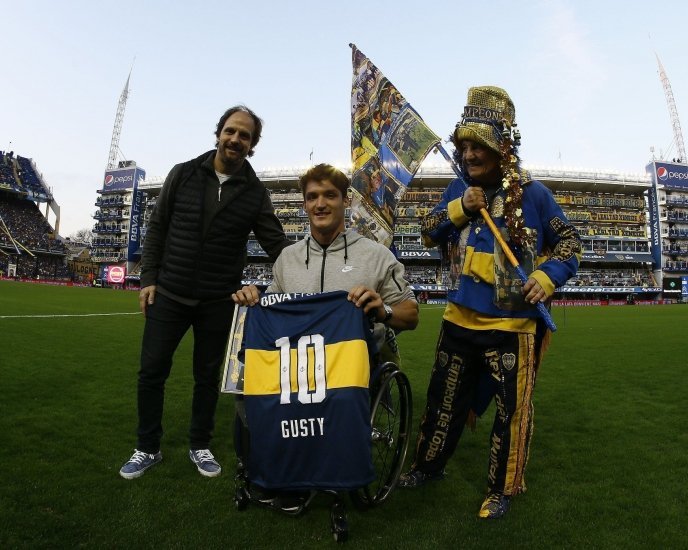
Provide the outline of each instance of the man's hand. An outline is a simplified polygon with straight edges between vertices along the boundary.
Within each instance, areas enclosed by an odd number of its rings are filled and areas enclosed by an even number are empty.
[[[146,310],[148,305],[152,305],[154,303],[156,290],[156,285],[151,285],[141,289],[139,295],[139,301],[140,309],[144,316],[146,315]]]
[[[537,281],[537,280],[532,277],[531,276],[523,286],[522,292],[525,296],[526,301],[532,304],[536,304],[539,302],[544,302],[547,298],[546,292]]]
[[[348,300],[352,302],[358,307],[362,307],[364,312],[367,314],[373,314],[376,320],[381,322],[386,316],[381,296],[374,290],[362,285],[352,288],[348,295]]]
[[[464,210],[471,214],[477,213],[483,208],[487,208],[486,194],[482,188],[478,186],[470,186],[465,191],[462,198],[462,203]]]
[[[257,304],[260,297],[260,293],[258,289],[255,285],[248,285],[243,287],[243,288],[232,294],[232,300],[237,304],[241,306],[253,306]]]

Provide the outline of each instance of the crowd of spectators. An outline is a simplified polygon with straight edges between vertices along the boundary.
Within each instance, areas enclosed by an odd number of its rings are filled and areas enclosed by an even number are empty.
[[[688,242],[672,242],[667,245],[665,244],[662,249],[664,254],[688,254]]]
[[[442,283],[442,276],[439,269],[434,266],[417,266],[405,265],[405,279],[411,284],[430,284],[434,285]]]
[[[94,225],[94,232],[101,233],[120,233],[126,229],[126,225],[114,222],[99,222]]]
[[[657,285],[653,275],[649,270],[635,269],[580,269],[575,277],[568,281],[567,286],[614,287],[656,287]]]
[[[647,237],[645,228],[641,226],[626,226],[619,224],[611,224],[607,226],[603,226],[595,224],[587,224],[577,227],[577,228],[581,236],[601,236],[624,237],[636,237],[645,238]]]
[[[419,240],[413,241],[407,240],[394,239],[394,245],[398,251],[411,250],[425,250],[426,248]]]
[[[249,240],[247,244],[247,252],[248,256],[268,256],[263,250],[259,243],[255,240]]]
[[[634,210],[645,208],[645,202],[643,196],[616,195],[599,193],[560,191],[553,191],[556,202],[563,206],[567,205],[609,208],[618,207]]]
[[[253,280],[264,281],[268,283],[272,281],[272,264],[264,263],[266,264],[249,264],[244,268],[243,278],[246,280]]]
[[[124,198],[122,194],[117,195],[99,196],[96,200],[96,206],[120,206],[124,205]]]
[[[584,242],[584,252],[609,253],[649,253],[649,244],[646,223],[646,207],[643,197],[568,192],[560,193],[557,200],[572,214],[571,218],[579,230]],[[442,196],[443,189],[408,189],[396,210],[394,245],[398,251],[411,250],[426,250],[421,241],[419,218],[428,213]],[[658,287],[649,267],[638,262],[633,264],[593,264],[592,269],[584,263],[578,276],[568,283],[573,286],[647,288]],[[277,213],[289,238],[302,239],[308,230],[308,221],[302,206],[303,200],[301,193],[292,191],[270,194]],[[448,285],[452,283],[449,272],[441,266],[441,262],[430,260],[425,264],[406,263],[406,278],[412,285]],[[269,282],[272,278],[271,265],[267,263],[253,263],[246,266],[243,279]],[[248,257],[266,256],[259,244],[252,238],[247,244]],[[96,225],[101,231],[110,229],[115,232],[119,229],[114,222],[106,224],[102,216]],[[676,229],[674,235],[688,237],[688,230]],[[671,250],[682,252],[685,247],[678,245]],[[149,201],[145,206],[148,213],[153,203]],[[435,298],[434,291],[430,291],[430,297]],[[105,203],[102,206],[120,206]],[[680,268],[681,262],[675,262]]]
[[[14,173],[13,165],[14,153],[12,152],[6,153],[0,150],[0,188],[4,188],[16,190],[19,186]]]
[[[91,244],[93,248],[108,247],[115,247],[119,248],[127,245],[127,239],[122,237],[114,236],[110,236],[108,237],[94,237]]]
[[[0,187],[14,191],[19,191],[28,194],[29,196],[47,198],[50,194],[47,188],[46,188],[33,163],[30,159],[17,155],[16,157],[13,151],[8,152],[0,151]]]
[[[0,226],[0,246],[13,247],[12,238],[24,247],[32,251],[66,253],[66,248],[62,242],[52,238],[53,230],[34,202],[30,200],[22,199],[3,194],[0,198],[0,217],[3,222]],[[9,236],[5,230],[5,226],[9,232]]]
[[[583,238],[582,242],[583,246],[583,252],[594,252],[599,254],[603,254],[606,252],[627,252],[632,253],[634,252],[645,253],[649,252],[649,243],[645,240],[640,241],[628,240],[613,240],[602,239],[592,240]]]
[[[688,206],[688,195],[678,194],[680,195],[667,196],[666,201],[666,205],[677,206]]]
[[[118,262],[126,260],[125,254],[119,250],[110,249],[112,250],[95,250],[91,253],[91,257],[92,261],[97,262],[109,263]]]
[[[684,222],[688,221],[688,211],[680,210],[667,211],[667,221],[672,222]]]
[[[31,160],[27,158],[17,155],[17,173],[22,184],[25,190],[33,193],[37,195],[47,196],[47,192]]]
[[[673,238],[679,238],[688,237],[688,228],[680,227],[672,227],[668,229],[668,237]]]
[[[66,265],[64,256],[35,255],[24,254],[20,255],[4,255],[0,256],[0,272],[4,276],[8,275],[10,262],[16,266],[15,277],[19,278],[38,279],[56,279],[65,280],[71,278],[71,274]]]
[[[665,271],[688,272],[688,261],[682,260],[667,260],[665,263]]]
[[[127,216],[122,208],[102,208],[94,214],[93,218],[100,220],[112,220],[121,219]]]
[[[0,196],[0,248],[3,252],[0,258],[0,271],[8,276],[10,263],[16,266],[15,276],[22,278],[69,279],[70,275],[66,265],[66,247],[61,241],[54,238],[52,228],[33,201],[17,197],[3,192]]]

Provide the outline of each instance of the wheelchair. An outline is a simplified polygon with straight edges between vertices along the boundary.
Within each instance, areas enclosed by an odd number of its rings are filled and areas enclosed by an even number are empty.
[[[412,420],[412,395],[408,377],[392,362],[385,362],[374,369],[369,386],[372,454],[375,478],[369,485],[348,491],[349,498],[357,508],[365,510],[382,504],[387,500],[397,485],[409,445]],[[344,495],[341,491],[325,490],[271,492],[263,492],[252,484],[245,468],[243,457],[239,456],[235,480],[234,504],[237,510],[242,511],[253,503],[293,516],[304,513],[317,494],[328,494],[334,498],[330,510],[330,527],[335,541],[343,542],[348,539],[349,529]],[[248,432],[244,419],[236,423],[243,441],[240,446],[246,449]],[[242,414],[238,411],[239,420]]]

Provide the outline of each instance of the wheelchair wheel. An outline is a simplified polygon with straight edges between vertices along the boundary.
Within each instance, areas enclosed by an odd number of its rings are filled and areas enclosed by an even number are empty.
[[[376,480],[365,488],[352,493],[352,499],[358,504],[373,506],[384,502],[396,486],[404,462],[410,439],[410,432],[412,420],[412,400],[410,384],[405,374],[398,369],[394,363],[386,363],[381,367],[382,371],[378,390],[372,400],[371,407],[372,447],[373,462],[376,474]]]
[[[237,488],[235,491],[234,502],[235,506],[238,511],[242,511],[246,510],[250,502],[250,498],[245,488]]]

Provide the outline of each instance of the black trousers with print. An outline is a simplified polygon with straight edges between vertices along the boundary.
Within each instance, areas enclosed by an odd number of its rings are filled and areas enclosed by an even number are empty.
[[[508,495],[517,494],[525,490],[523,475],[527,460],[533,420],[532,393],[535,376],[534,335],[494,330],[480,331],[463,328],[445,320],[442,325],[427,394],[427,400],[418,435],[414,468],[426,473],[437,473],[443,470],[455,450],[472,407],[486,391],[495,396],[496,412],[490,440],[490,453],[488,463],[488,490],[502,492]]]

